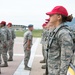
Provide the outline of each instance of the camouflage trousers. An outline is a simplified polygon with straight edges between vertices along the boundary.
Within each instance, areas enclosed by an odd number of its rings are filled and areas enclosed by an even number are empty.
[[[7,62],[8,58],[7,57],[8,45],[8,43],[7,43],[5,48],[2,49],[2,57],[4,62]]]
[[[1,55],[2,51],[0,47],[0,67],[1,65]],[[1,71],[1,66],[0,68],[0,73]]]
[[[0,67],[1,65],[1,57],[3,46],[0,42]],[[0,68],[0,73],[1,71],[1,66]]]
[[[2,51],[2,55],[4,63],[6,60],[7,62],[7,54],[8,48],[4,48]]]
[[[0,48],[0,63],[1,65],[1,60],[2,48]]]
[[[14,40],[13,40],[11,44],[8,42],[9,45],[8,49],[9,57],[13,57],[13,52]]]
[[[1,53],[2,53],[0,49],[0,65],[1,63]]]
[[[30,58],[31,52],[31,50],[26,50],[25,46],[24,49],[24,54],[25,52],[24,61],[24,65],[27,66]]]
[[[68,67],[67,65],[65,68],[63,63],[63,67],[60,67],[60,64],[61,66],[60,60],[55,60],[57,59],[53,60],[49,60],[49,58],[47,64],[48,62],[48,75],[67,75]]]
[[[45,61],[46,61],[47,57],[46,45],[42,45],[42,53]]]

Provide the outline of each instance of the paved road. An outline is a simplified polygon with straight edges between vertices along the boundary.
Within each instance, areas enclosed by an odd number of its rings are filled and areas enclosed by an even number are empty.
[[[23,45],[23,38],[22,37],[18,37],[15,39],[14,50],[14,61],[12,62],[8,62],[9,66],[9,67],[4,68],[0,69],[2,70],[2,74],[0,75],[44,75],[42,74],[46,71],[42,69],[41,70],[41,66],[45,64],[41,64],[39,63],[41,59],[42,60],[43,59],[42,52],[42,48],[40,47],[42,47],[40,43],[40,38],[34,38],[33,41],[33,45],[31,51],[32,49],[31,57],[28,65],[31,67],[32,67],[31,73],[30,71],[28,71],[24,70],[24,64],[23,60],[24,56]]]
[[[2,74],[1,75],[29,75],[30,73],[32,74],[30,71],[26,71],[24,70],[24,62],[23,62],[23,58],[24,58],[24,51],[23,51],[23,38],[22,37],[18,37],[15,39],[15,43],[14,43],[14,61],[11,62],[8,62],[9,65],[9,67],[6,67],[6,68],[1,68]],[[31,59],[30,59],[29,66],[31,67],[32,66],[32,71],[34,69],[34,65],[32,65],[32,63],[35,64],[35,63],[32,62],[37,62],[34,60],[36,56],[38,59],[39,57],[42,58],[42,55],[40,54],[41,53],[41,50],[39,46],[40,40],[39,38],[37,39],[35,38],[33,39],[32,54],[31,54]],[[38,54],[36,54],[36,51],[38,52]],[[38,62],[40,59],[39,60],[37,59]],[[38,66],[38,63],[36,67]],[[38,51],[36,50],[39,49]],[[40,51],[40,52],[39,52]],[[35,55],[36,54],[36,55]],[[3,63],[3,62],[2,62]]]

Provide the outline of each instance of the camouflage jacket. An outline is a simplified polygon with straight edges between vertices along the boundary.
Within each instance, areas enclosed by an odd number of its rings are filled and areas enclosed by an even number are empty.
[[[7,41],[12,39],[11,36],[12,38],[11,34],[6,26],[5,26],[1,28],[1,30],[3,33]]]
[[[42,44],[47,44],[48,41],[49,31],[48,29],[43,29],[41,41]]]
[[[52,41],[52,42],[51,46],[47,49],[49,49],[48,52],[48,70],[50,65],[52,68],[56,68],[60,74],[58,75],[66,75],[67,73],[67,71],[73,56],[73,47],[74,43],[73,45],[72,33],[67,29],[64,28],[60,30],[55,36]],[[62,24],[59,26],[51,33],[50,37],[51,39],[54,34],[58,29],[59,28],[64,25]],[[51,42],[51,41],[50,39],[49,42],[49,46]]]
[[[3,49],[3,45],[7,44],[6,43],[6,39],[2,31],[1,32],[1,27],[0,30],[0,51],[2,47]]]
[[[8,27],[8,29],[11,34],[11,37],[13,41],[16,37],[14,30],[11,26],[9,29]]]

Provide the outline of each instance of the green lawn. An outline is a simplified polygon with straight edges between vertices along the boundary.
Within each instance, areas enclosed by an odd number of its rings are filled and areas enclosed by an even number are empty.
[[[32,34],[33,32],[33,37],[41,37],[42,29],[36,29],[38,30],[33,30],[33,31]],[[17,37],[23,37],[24,32],[25,32],[27,31],[22,31],[16,30],[18,31],[15,31]]]

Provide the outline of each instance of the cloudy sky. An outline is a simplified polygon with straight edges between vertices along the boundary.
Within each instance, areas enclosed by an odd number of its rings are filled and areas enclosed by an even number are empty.
[[[73,14],[74,18],[75,16],[75,0],[0,0],[0,22],[3,20],[7,22],[8,24],[8,22],[12,22],[14,24],[18,24],[27,25],[28,27],[29,24],[33,24],[34,26],[34,28],[43,28],[41,26],[45,21],[46,17],[47,19],[48,17],[45,13],[51,10],[54,6],[61,5],[62,5],[67,8],[67,9],[69,13],[69,14]]]

